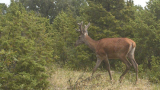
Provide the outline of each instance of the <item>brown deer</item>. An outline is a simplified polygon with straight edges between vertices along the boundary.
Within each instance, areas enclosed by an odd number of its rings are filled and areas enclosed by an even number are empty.
[[[80,23],[78,23],[79,27],[80,28],[76,31],[79,31],[81,34],[75,44],[75,46],[77,46],[84,43],[92,50],[95,52],[97,59],[96,65],[93,70],[92,76],[99,66],[103,60],[104,60],[107,66],[107,70],[108,70],[111,81],[112,81],[112,76],[111,76],[109,60],[107,59],[119,59],[126,65],[126,69],[125,70],[120,77],[119,81],[121,82],[124,76],[129,70],[132,64],[136,72],[136,84],[138,80],[138,65],[135,60],[134,57],[134,52],[136,47],[136,43],[132,40],[127,38],[104,38],[100,40],[97,41],[93,40],[89,35],[88,37],[88,32],[87,30],[90,24],[90,23],[84,27],[83,26],[83,21]],[[128,61],[127,56],[131,62],[131,63]]]

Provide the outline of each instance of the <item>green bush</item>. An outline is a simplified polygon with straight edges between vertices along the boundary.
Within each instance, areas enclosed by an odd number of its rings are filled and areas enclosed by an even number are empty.
[[[151,63],[151,67],[152,65],[151,70],[149,70],[147,75],[149,76],[149,80],[152,82],[156,83],[160,83],[160,71],[159,73],[160,69],[160,57],[158,57],[152,56],[151,61],[152,59]]]
[[[38,16],[33,12],[27,12],[24,8],[21,3],[16,3],[12,1],[11,5],[10,6],[7,11],[7,15],[0,15],[0,24],[1,32],[0,30],[1,35],[0,40],[1,44],[0,49],[0,88],[6,90],[23,90],[21,89],[28,90],[37,90],[42,89],[42,90],[46,89],[49,83],[47,80],[48,76],[46,71],[47,63],[55,62],[54,61],[53,57],[54,49],[53,51],[54,42],[52,37],[53,35],[52,30],[53,30],[49,23],[49,20],[45,18]]]

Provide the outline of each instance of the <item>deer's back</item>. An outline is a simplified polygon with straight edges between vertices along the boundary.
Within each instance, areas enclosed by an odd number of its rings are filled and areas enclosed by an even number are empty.
[[[106,55],[109,57],[107,58],[112,58],[114,59],[119,58],[119,55],[126,55],[128,53],[129,49],[129,48],[132,44],[134,48],[135,46],[135,42],[133,40],[126,38],[105,38],[100,40],[99,40],[98,44],[96,48],[96,53],[101,56]]]

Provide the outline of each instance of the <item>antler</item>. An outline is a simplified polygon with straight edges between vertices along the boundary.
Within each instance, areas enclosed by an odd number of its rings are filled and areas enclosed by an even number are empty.
[[[85,26],[85,30],[87,30],[90,25],[90,21],[87,26],[86,24]]]
[[[76,31],[83,33],[83,29],[82,24],[83,26],[83,21],[80,23],[76,23],[79,25],[79,29],[76,29]]]
[[[75,30],[82,33],[87,32],[88,27],[90,26],[90,21],[87,26],[86,24],[84,28],[83,27],[83,21],[80,23],[76,23],[79,25],[79,29],[77,29]]]
[[[80,32],[80,29],[74,29],[79,32]]]

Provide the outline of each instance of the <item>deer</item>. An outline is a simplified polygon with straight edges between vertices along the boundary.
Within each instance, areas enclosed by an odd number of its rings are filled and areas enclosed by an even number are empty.
[[[93,77],[93,75],[103,60],[105,62],[110,78],[111,82],[113,80],[112,77],[110,69],[110,66],[109,59],[119,59],[125,64],[126,68],[124,72],[122,74],[119,79],[120,84],[121,83],[125,75],[130,69],[133,64],[136,74],[136,80],[135,84],[137,83],[138,79],[138,65],[135,60],[134,55],[135,50],[136,46],[136,43],[132,40],[128,38],[104,38],[96,41],[91,38],[88,34],[88,32],[87,30],[90,25],[90,23],[87,24],[89,25],[84,25],[84,28],[83,25],[83,21],[80,23],[78,23],[79,27],[80,28],[75,30],[79,32],[81,34],[78,39],[75,43],[75,46],[78,46],[82,44],[86,44],[94,53],[95,51],[96,57],[97,59],[96,64],[93,70],[92,75]]]

